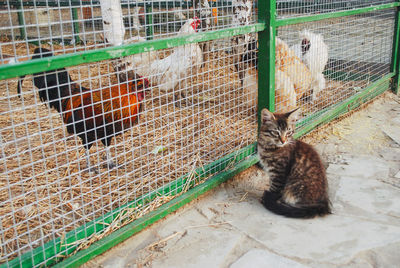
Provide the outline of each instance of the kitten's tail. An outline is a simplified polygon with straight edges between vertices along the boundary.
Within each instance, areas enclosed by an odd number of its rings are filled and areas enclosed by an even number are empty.
[[[265,190],[261,201],[265,208],[277,214],[292,218],[311,218],[317,216],[323,216],[331,213],[329,202],[324,202],[316,204],[304,206],[304,205],[296,207],[288,204],[284,203],[278,201],[281,195],[277,193],[266,191]]]

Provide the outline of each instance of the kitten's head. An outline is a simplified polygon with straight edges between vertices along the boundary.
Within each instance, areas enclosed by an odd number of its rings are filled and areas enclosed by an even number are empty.
[[[264,145],[270,148],[275,148],[282,147],[288,144],[293,140],[293,136],[296,122],[298,114],[298,109],[285,113],[272,113],[267,109],[263,109],[261,113],[261,124],[259,138],[259,142],[263,142]]]

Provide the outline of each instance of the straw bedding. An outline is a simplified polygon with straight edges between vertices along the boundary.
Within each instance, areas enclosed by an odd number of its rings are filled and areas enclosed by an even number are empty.
[[[156,86],[146,97],[145,106],[138,124],[113,140],[111,153],[120,168],[109,170],[103,167],[104,147],[99,143],[90,150],[92,164],[102,166],[99,175],[82,172],[85,167],[84,150],[79,139],[67,133],[59,114],[41,103],[30,79],[26,79],[23,85],[23,99],[16,97],[17,78],[0,82],[0,121],[3,152],[0,168],[0,205],[1,224],[4,235],[1,242],[5,247],[0,249],[0,262],[15,257],[17,250],[27,251],[57,237],[63,237],[66,232],[73,229],[188,173],[196,167],[202,166],[255,141],[257,125],[253,107],[249,107],[250,100],[239,89],[239,82],[229,54],[218,50],[209,54],[209,61],[190,79],[188,96],[192,104],[177,108],[173,103],[173,94],[159,91]],[[110,63],[105,61],[98,64],[82,65],[77,68],[69,68],[72,78],[79,81],[84,87],[97,88],[116,83],[116,77]],[[336,96],[354,94],[362,82],[346,82],[328,81],[327,89],[310,109],[305,103],[304,113],[310,113],[338,100]],[[147,207],[131,211],[129,219],[124,219],[125,223],[143,215],[172,198],[167,196],[158,198]],[[120,226],[120,218],[103,233],[108,233]],[[15,50],[20,55],[26,54],[26,45],[19,45]],[[100,238],[97,234],[79,246],[84,247]],[[9,53],[13,55],[15,51],[10,47]],[[29,49],[34,50],[33,44]]]
[[[41,103],[30,79],[25,79],[23,86],[23,99],[16,97],[17,78],[1,82],[0,110],[1,134],[5,159],[0,167],[0,203],[0,215],[5,215],[0,222],[5,234],[2,243],[7,247],[1,249],[1,255],[6,256],[27,244],[37,248],[42,240],[47,241],[64,233],[100,216],[189,172],[195,167],[206,164],[255,141],[256,117],[247,111],[243,96],[233,89],[239,86],[227,53],[218,51],[211,55],[204,67],[189,80],[190,99],[193,104],[177,108],[173,103],[173,94],[159,91],[156,86],[146,97],[145,108],[140,116],[139,124],[114,139],[111,153],[120,167],[113,170],[103,168],[104,147],[99,143],[90,150],[92,164],[101,166],[100,176],[80,171],[85,169],[84,150],[80,140],[73,135],[68,135],[59,114]],[[103,87],[116,82],[116,77],[110,63],[106,61],[99,64],[83,65],[78,68],[69,68],[72,78],[81,82],[83,86],[93,88]],[[146,208],[142,208],[136,214],[140,215],[166,201],[170,197],[159,197]],[[22,45],[17,50],[26,51]]]

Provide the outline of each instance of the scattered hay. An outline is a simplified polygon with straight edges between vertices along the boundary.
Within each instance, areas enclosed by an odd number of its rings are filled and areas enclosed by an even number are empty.
[[[354,118],[354,117],[358,111],[367,109],[372,104],[383,100],[389,98],[393,99],[390,92],[386,92],[381,95],[377,97],[342,115],[321,127],[316,128],[310,132],[305,135],[301,137],[301,140],[310,144],[323,143],[330,137],[335,136],[340,140],[345,140],[348,135],[352,134],[355,130],[348,127],[349,124],[358,119],[358,117]],[[370,147],[370,144],[375,144],[379,146],[380,142],[376,142],[382,138],[376,135],[367,140],[367,141],[363,139],[363,145],[366,141]],[[366,128],[371,129],[370,122],[364,120],[361,125]],[[364,148],[369,152],[373,150],[376,146],[372,146],[373,148]],[[377,129],[378,133],[381,130]]]
[[[198,73],[193,74],[188,84],[188,98],[194,105],[177,108],[173,102],[173,94],[160,91],[156,86],[146,98],[144,110],[140,116],[139,123],[115,139],[110,149],[115,162],[119,165],[118,169],[110,170],[102,167],[100,175],[92,175],[81,171],[85,168],[84,151],[80,139],[67,133],[59,114],[41,103],[30,79],[24,81],[22,100],[16,96],[17,79],[11,79],[0,82],[0,139],[2,146],[0,172],[0,213],[3,233],[0,251],[0,262],[12,259],[18,254],[36,247],[56,237],[64,238],[66,233],[152,191],[190,172],[189,183],[194,177],[194,170],[254,142],[256,138],[256,117],[250,103],[254,103],[239,89],[239,82],[230,55],[220,49],[209,54],[208,60]],[[68,68],[72,77],[86,87],[94,89],[117,83],[116,76],[109,61]],[[144,207],[127,208],[100,233],[76,242],[77,250],[85,248],[113,231],[153,210],[176,196],[169,195],[158,197]],[[308,114],[338,102],[355,93],[357,88],[366,86],[363,81],[353,82],[328,81],[327,87],[312,106],[303,102],[303,113]],[[91,149],[91,164],[100,166],[104,164],[104,147],[99,144]],[[15,48],[18,55],[26,55],[27,48],[32,53],[36,46],[19,44]],[[2,53],[15,55],[14,47],[2,46]],[[184,190],[188,190],[188,183]]]
[[[18,61],[25,61],[31,58],[26,55],[33,55],[34,49],[37,48],[37,45],[30,43],[23,42],[11,43],[12,41],[8,37],[4,36],[0,36],[0,64],[5,64],[9,63],[9,59],[16,57]],[[85,47],[81,47],[73,45],[63,45],[55,43],[51,44],[46,43],[42,43],[40,46],[56,52],[53,54],[58,55],[66,53],[79,52],[94,49],[98,49],[106,47],[106,44],[101,42],[93,43],[95,42],[86,42]]]
[[[302,106],[303,116],[306,116],[323,109],[327,108],[332,105],[340,102],[358,93],[361,89],[365,88],[368,84],[368,82],[364,80],[356,81],[343,81],[327,80],[326,88],[317,94],[317,97],[315,101],[311,103],[310,101],[303,99],[299,100]]]
[[[17,78],[0,82],[0,119],[3,157],[0,167],[0,205],[1,225],[4,231],[1,261],[10,260],[23,248],[29,245],[26,249],[37,247],[55,237],[64,237],[65,233],[144,195],[188,173],[193,173],[196,168],[211,162],[255,141],[256,117],[248,110],[243,93],[236,90],[238,82],[229,59],[229,55],[221,51],[210,54],[210,59],[191,80],[188,87],[193,105],[177,108],[173,103],[173,94],[159,91],[156,86],[146,98],[145,106],[137,125],[116,137],[110,149],[115,162],[121,167],[111,170],[103,167],[104,147],[99,143],[90,150],[92,164],[101,166],[101,173],[97,175],[82,172],[85,167],[84,150],[79,138],[68,134],[59,114],[40,102],[29,75],[25,80],[22,90],[23,94],[21,100],[16,96]],[[116,83],[114,71],[107,61],[68,68],[73,79],[79,81],[83,86],[95,89]],[[101,233],[76,242],[78,249],[86,248],[95,241],[152,210],[176,196],[159,196],[146,206],[126,210]],[[162,146],[165,150],[153,153],[156,146]],[[194,179],[192,174],[188,181]]]

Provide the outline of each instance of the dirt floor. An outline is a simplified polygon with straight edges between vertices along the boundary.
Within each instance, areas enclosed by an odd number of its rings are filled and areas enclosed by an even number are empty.
[[[327,168],[330,198],[333,206],[333,214],[325,217],[306,220],[290,219],[275,215],[265,210],[259,202],[263,190],[268,183],[268,179],[254,167],[249,168],[226,183],[193,202],[86,264],[82,267],[361,267],[396,267],[400,261],[398,253],[400,249],[400,162],[400,98],[388,91],[371,103],[345,117],[319,129],[302,138],[306,142],[312,143],[320,153]]]

